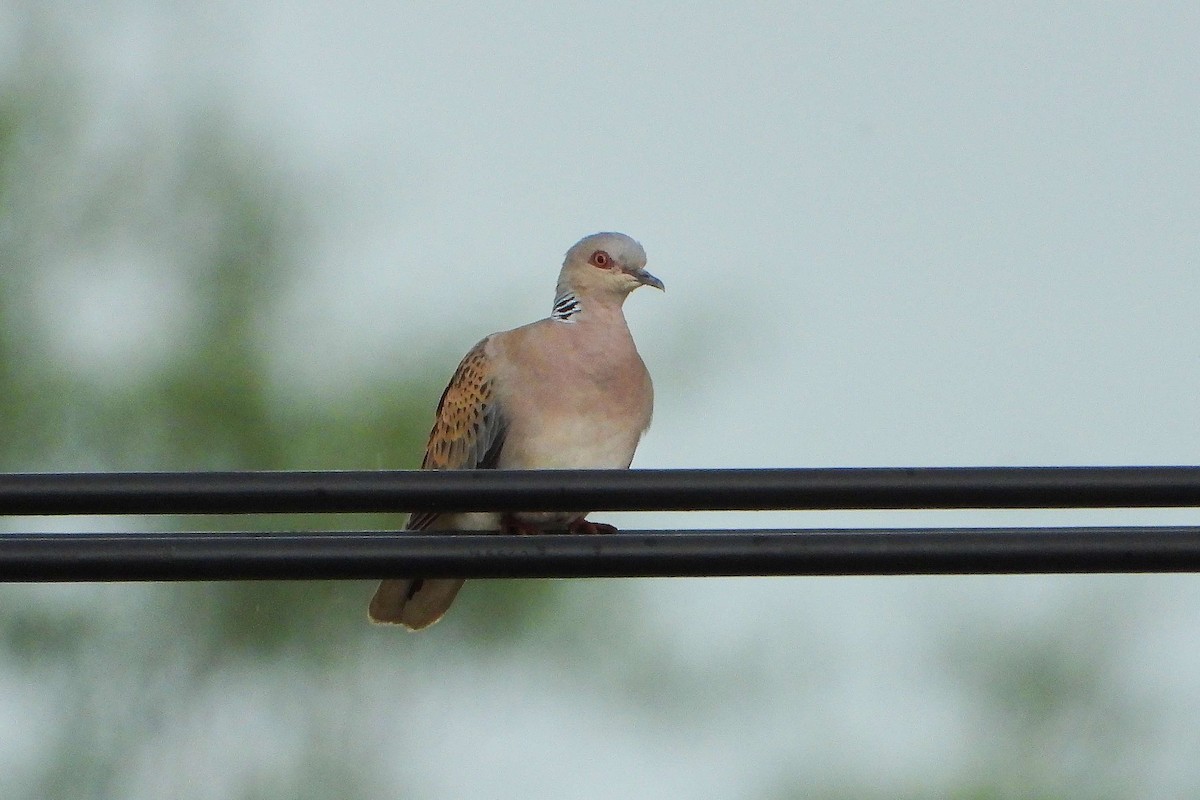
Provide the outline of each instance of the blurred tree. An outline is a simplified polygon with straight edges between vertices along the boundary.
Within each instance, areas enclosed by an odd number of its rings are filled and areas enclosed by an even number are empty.
[[[303,247],[304,214],[264,153],[246,146],[217,113],[198,114],[183,120],[120,120],[102,141],[89,138],[93,114],[49,32],[33,25],[17,36],[22,49],[0,81],[0,464],[5,470],[415,467],[434,403],[452,365],[443,362],[417,375],[361,376],[330,397],[279,384],[269,331],[278,300],[297,279],[295,254]],[[505,644],[537,645],[543,675],[572,668],[587,675],[587,691],[639,709],[656,724],[687,729],[696,708],[729,701],[728,686],[753,682],[753,654],[712,664],[677,663],[644,628],[644,614],[629,613],[593,583],[560,604],[555,582],[473,583],[433,642],[367,626],[364,607],[372,587],[361,583],[242,583],[118,586],[0,586],[0,679],[14,685],[0,717],[25,737],[17,765],[5,767],[0,796],[8,798],[340,798],[394,796],[407,767],[382,768],[406,742],[376,743],[370,726],[342,720],[362,679],[362,657],[382,649],[407,661],[394,690],[398,702],[413,701],[403,681],[452,654],[485,673]],[[1110,737],[1133,724],[1130,710],[1104,700],[1119,693],[1101,655],[1116,650],[1094,619],[1078,627],[1081,638],[1062,640],[1054,630],[1031,638],[1008,637],[986,648],[975,635],[950,658],[980,717],[977,727],[1018,742],[1007,758],[981,759],[975,774],[928,796],[988,799],[1122,796],[1113,771],[1079,769],[1129,745]],[[156,312],[140,333],[97,360],[74,352],[59,325],[81,301],[109,304],[82,335],[100,340],[132,314],[125,290],[151,297]],[[755,797],[916,797],[872,786],[870,763],[850,777],[804,775],[813,765],[795,766]],[[287,528],[397,526],[396,516],[122,521],[126,525]],[[1037,757],[1065,739],[1088,749],[1065,768]],[[1081,720],[1095,723],[1090,738],[1061,735]],[[103,291],[114,269],[124,276],[116,293]]]
[[[299,212],[265,154],[246,148],[216,114],[197,115],[174,125],[134,124],[104,142],[85,139],[89,111],[43,31],[31,24],[14,70],[0,77],[0,465],[10,471],[101,469],[241,469],[414,467],[419,460],[445,369],[423,370],[421,376],[366,377],[319,404],[273,384],[274,363],[266,338],[274,304],[296,278],[293,255],[301,245]],[[4,797],[63,798],[127,797],[133,781],[156,781],[145,760],[213,702],[213,687],[252,667],[290,673],[294,682],[332,666],[349,645],[371,636],[364,609],[371,588],[363,583],[260,583],[122,587],[0,587],[0,655],[28,680],[31,696],[52,697],[54,727],[36,732],[43,751],[19,792],[5,786]],[[156,296],[151,335],[173,343],[159,358],[144,358],[138,338],[95,371],[70,363],[54,307],[78,301],[79,287],[101,286],[113,267],[135,275],[120,286],[143,293],[173,287]],[[350,742],[333,751],[320,731],[295,743],[296,764],[274,776],[258,767],[230,771],[223,786],[188,791],[195,796],[353,798],[377,794],[372,768]],[[463,603],[466,640],[490,645],[521,630],[515,621],[545,600],[552,584],[496,584],[472,587],[487,600]],[[276,530],[314,525],[399,526],[401,517],[380,515],[337,519],[152,520],[154,525],[254,526]],[[130,298],[116,295],[92,338],[128,322]]]

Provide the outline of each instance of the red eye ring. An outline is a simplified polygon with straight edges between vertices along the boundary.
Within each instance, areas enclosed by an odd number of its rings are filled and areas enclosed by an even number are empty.
[[[598,250],[593,253],[590,259],[590,263],[594,266],[602,268],[608,267],[611,261],[609,254],[602,250]]]

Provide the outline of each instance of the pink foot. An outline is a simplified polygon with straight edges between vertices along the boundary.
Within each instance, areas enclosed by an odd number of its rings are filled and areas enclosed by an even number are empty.
[[[568,527],[568,531],[573,534],[597,535],[598,534],[615,534],[619,530],[610,524],[592,522],[585,519],[580,519],[571,523]]]

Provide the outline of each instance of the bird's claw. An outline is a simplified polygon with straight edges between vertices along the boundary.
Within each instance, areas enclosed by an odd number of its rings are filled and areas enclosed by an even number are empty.
[[[568,527],[568,531],[573,534],[593,535],[606,534],[614,534],[619,531],[616,527],[608,524],[592,522],[585,519],[580,519],[571,523]]]
[[[507,514],[501,518],[501,532],[507,535],[534,535],[542,533],[541,529],[531,523],[523,521],[518,518],[515,515]]]

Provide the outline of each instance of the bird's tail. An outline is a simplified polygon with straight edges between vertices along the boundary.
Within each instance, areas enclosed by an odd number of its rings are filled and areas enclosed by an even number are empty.
[[[413,631],[422,629],[436,622],[445,614],[463,585],[464,579],[388,579],[381,582],[369,605],[369,615],[371,620],[378,623],[400,624]]]

